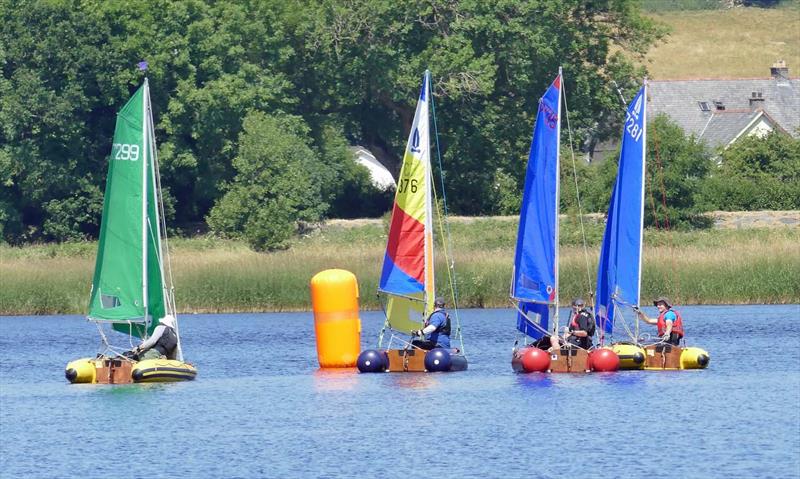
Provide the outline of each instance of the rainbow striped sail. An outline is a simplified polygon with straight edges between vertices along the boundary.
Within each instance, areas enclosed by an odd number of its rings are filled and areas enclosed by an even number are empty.
[[[407,332],[420,328],[426,313],[432,310],[435,286],[433,261],[432,214],[432,188],[430,155],[429,113],[430,91],[430,72],[426,70],[399,176],[388,239],[378,291],[389,295],[386,314],[389,325],[394,331]]]

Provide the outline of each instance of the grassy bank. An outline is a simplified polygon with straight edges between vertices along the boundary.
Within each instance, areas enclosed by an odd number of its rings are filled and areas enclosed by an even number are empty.
[[[671,33],[665,42],[655,47],[647,54],[649,71],[653,79],[695,78],[732,78],[768,77],[771,64],[780,59],[785,60],[790,68],[790,74],[795,77],[800,68],[800,41],[797,33],[800,29],[800,2],[784,2],[781,7],[768,9],[751,7],[725,10],[674,11],[651,14],[655,19],[670,26]]]
[[[254,253],[241,243],[207,238],[171,241],[178,307],[183,312],[279,311],[309,309],[308,282],[315,273],[328,268],[345,268],[355,273],[359,280],[363,308],[379,308],[375,293],[386,239],[383,225],[371,223],[358,226],[331,225],[297,242],[287,251],[268,254]],[[754,303],[800,303],[800,228],[757,228],[743,230],[716,230],[685,232],[646,231],[643,281],[643,299],[665,294],[682,304]],[[32,246],[21,248],[0,247],[0,314],[85,313],[89,292],[96,246],[92,243]],[[451,223],[455,268],[461,307],[506,307],[517,226],[515,219],[485,218]],[[587,226],[589,276],[586,271],[587,262],[578,225],[569,218],[562,223],[561,272],[561,301],[576,295],[586,295],[594,281],[602,226],[591,221]],[[445,258],[440,254],[437,260],[440,283],[445,284]]]

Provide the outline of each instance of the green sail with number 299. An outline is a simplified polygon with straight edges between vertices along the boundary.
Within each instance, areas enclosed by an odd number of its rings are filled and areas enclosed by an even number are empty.
[[[88,318],[95,321],[113,322],[114,329],[140,337],[149,335],[168,310],[164,300],[170,296],[168,291],[165,295],[161,242],[158,193],[155,165],[155,149],[148,81],[143,84],[118,113],[108,171],[100,235],[88,314]]]

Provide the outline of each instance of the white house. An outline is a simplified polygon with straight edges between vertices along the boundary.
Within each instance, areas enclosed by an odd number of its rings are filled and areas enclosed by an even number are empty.
[[[390,171],[378,161],[374,155],[364,147],[356,146],[351,148],[355,155],[356,162],[364,166],[369,170],[372,182],[376,187],[384,191],[392,188],[396,188],[396,182]]]

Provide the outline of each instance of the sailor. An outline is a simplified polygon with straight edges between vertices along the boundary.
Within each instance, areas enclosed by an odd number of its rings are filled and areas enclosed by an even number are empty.
[[[430,350],[439,347],[449,349],[450,345],[451,321],[449,315],[445,310],[445,300],[441,297],[437,297],[434,302],[434,310],[425,321],[423,329],[416,331],[412,331],[412,336],[420,336],[424,339],[416,339],[412,341],[412,345],[421,349]]]
[[[653,303],[658,309],[659,315],[657,319],[648,318],[643,311],[637,309],[638,317],[649,324],[657,324],[657,334],[662,341],[674,345],[679,345],[684,335],[682,320],[680,313],[672,309],[672,306],[668,298],[661,296],[656,299]]]
[[[593,315],[585,306],[584,300],[580,298],[575,298],[572,302],[572,314],[568,326],[568,332],[565,338],[566,342],[573,345],[587,350],[592,347],[592,337],[595,332],[595,323]]]
[[[178,341],[176,326],[176,321],[173,315],[168,314],[159,320],[159,323],[154,330],[152,335],[133,350],[133,357],[143,360],[148,359],[158,359],[162,357],[169,359],[175,359]]]

